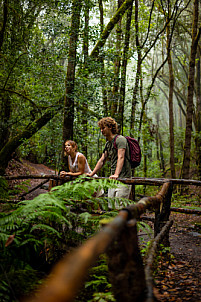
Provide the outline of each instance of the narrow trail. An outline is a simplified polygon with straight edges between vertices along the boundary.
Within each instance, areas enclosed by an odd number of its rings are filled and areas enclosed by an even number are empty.
[[[12,159],[9,163],[8,167],[6,170],[6,174],[9,175],[16,175],[37,174],[46,174],[50,175],[56,174],[54,170],[42,164],[37,164],[29,162],[31,161],[25,160],[17,161]],[[17,184],[24,184],[27,188],[29,190],[35,187],[40,184],[43,180],[39,179],[32,179],[23,181],[22,180],[18,181],[19,180],[12,181],[12,185],[14,186]],[[44,188],[39,188],[28,194],[26,194],[24,198],[27,200],[31,200],[37,196],[43,193],[47,193],[48,186],[48,182],[42,187]],[[26,192],[25,190],[21,193]]]
[[[30,162],[26,160],[23,160],[24,164],[26,164],[31,174],[42,174],[40,175],[46,174],[50,175],[53,174],[54,176],[55,172],[53,169],[52,169],[42,164],[35,164]],[[30,200],[43,193],[47,193],[47,190],[49,183],[48,181],[43,187],[43,188],[39,188],[34,191],[30,193],[25,196],[27,200]],[[31,179],[28,188],[30,189],[40,184],[43,180],[39,179]],[[45,190],[44,188],[45,186],[46,188]]]
[[[201,261],[201,234],[197,230],[197,225],[201,225],[201,217],[196,215],[190,215],[178,213],[171,213],[171,218],[175,221],[170,232],[170,251],[174,258],[170,263],[168,261],[160,264],[158,274],[156,278],[156,286],[158,297],[160,297],[159,301],[163,302],[172,301],[180,302],[185,301],[197,302],[201,301]]]

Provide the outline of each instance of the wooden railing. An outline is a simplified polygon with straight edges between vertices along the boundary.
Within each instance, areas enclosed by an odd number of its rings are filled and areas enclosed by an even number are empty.
[[[182,180],[131,178],[133,179],[120,179],[123,183],[135,185],[145,184],[162,186],[159,192],[153,197],[143,197],[140,201],[121,210],[117,216],[107,225],[103,227],[99,233],[87,241],[72,253],[65,256],[55,267],[47,279],[34,297],[26,301],[29,302],[70,302],[74,300],[83,284],[88,272],[89,268],[94,265],[99,256],[103,253],[107,253],[108,257],[108,267],[114,295],[117,302],[143,301],[150,302],[154,301],[153,287],[152,268],[155,252],[160,241],[166,246],[169,246],[169,230],[173,222],[169,220],[173,183],[180,184],[194,184],[200,186],[201,182],[192,180]],[[146,210],[155,211],[154,232],[154,239],[150,248],[146,264],[143,264],[138,244],[138,240],[136,222]],[[43,175],[37,178],[52,179],[60,180],[59,176],[51,176]],[[15,178],[9,177],[10,180]]]

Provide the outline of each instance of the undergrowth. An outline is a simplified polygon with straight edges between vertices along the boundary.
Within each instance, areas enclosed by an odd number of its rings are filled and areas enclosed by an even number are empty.
[[[102,187],[106,193],[110,187],[116,187],[118,181],[106,179],[93,179],[88,180],[80,175],[75,181],[66,183],[60,186],[55,187],[48,193],[42,194],[31,200],[23,201],[14,206],[10,203],[10,209],[0,213],[0,251],[1,255],[0,264],[0,301],[5,302],[16,302],[36,288],[50,271],[52,267],[62,256],[81,243],[87,238],[93,235],[99,230],[100,226],[99,221],[103,219],[108,219],[118,214],[114,207],[117,205],[123,207],[128,204],[129,200],[109,199],[105,197],[97,198],[94,197],[95,193]],[[115,301],[111,290],[111,286],[109,282],[106,262],[104,255],[90,272],[88,281],[86,282],[84,291],[87,297],[84,301]],[[100,216],[94,214],[95,210],[101,210],[105,212]],[[147,225],[142,223],[140,228],[146,231]],[[108,203],[113,210],[108,211]]]

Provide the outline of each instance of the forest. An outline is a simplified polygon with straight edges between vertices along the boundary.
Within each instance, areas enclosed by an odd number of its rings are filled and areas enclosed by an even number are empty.
[[[118,124],[120,134],[136,138],[141,146],[142,156],[141,164],[133,171],[133,176],[148,178],[192,179],[201,181],[201,38],[201,20],[200,15],[201,5],[200,0],[31,0],[0,0],[0,176],[1,208],[0,215],[0,238],[2,254],[0,276],[0,301],[16,301],[30,292],[50,270],[53,265],[66,252],[66,245],[74,247],[94,233],[99,225],[98,219],[90,214],[100,203],[107,219],[117,213],[107,213],[108,208],[106,200],[96,200],[92,194],[101,186],[107,189],[116,185],[106,179],[94,180],[89,183],[80,178],[73,184],[67,183],[55,189],[48,200],[43,193],[34,199],[32,205],[27,201],[15,202],[16,194],[21,194],[27,183],[10,188],[4,177],[11,161],[28,160],[33,163],[46,165],[55,171],[68,170],[64,152],[64,143],[68,138],[78,143],[78,150],[86,156],[90,166],[94,168],[104,149],[105,139],[97,124],[100,119],[108,116],[114,118]],[[93,275],[100,274],[100,281],[89,281],[87,287],[100,293],[104,283],[107,289],[107,298],[100,295],[87,297],[85,291],[83,301],[115,301],[110,291],[110,285],[106,279],[105,258],[102,258]],[[87,198],[91,200],[86,205],[88,212],[78,213],[78,204]],[[109,164],[98,173],[100,177],[109,177]],[[9,235],[14,243],[5,248]],[[200,192],[195,203],[200,206]],[[4,259],[9,259],[7,267],[4,267]],[[73,205],[76,211],[71,213],[69,209]],[[185,198],[181,189],[179,198]],[[144,194],[147,188],[138,191]],[[17,284],[16,275],[21,275]],[[83,229],[83,233],[79,233],[78,228]],[[51,248],[54,239],[56,244]]]
[[[105,116],[111,116],[118,122],[120,133],[136,137],[140,142],[143,155],[143,164],[137,173],[142,176],[165,176],[189,178],[192,170],[197,179],[201,178],[200,149],[200,126],[200,36],[199,1],[59,1],[1,1],[0,57],[1,63],[1,92],[0,162],[2,176],[14,152],[25,158],[32,158],[34,162],[44,163],[56,167],[59,171],[62,161],[62,146],[65,139],[73,139],[78,142],[80,151],[84,153],[92,167],[101,154],[105,142],[97,126],[98,119]]]

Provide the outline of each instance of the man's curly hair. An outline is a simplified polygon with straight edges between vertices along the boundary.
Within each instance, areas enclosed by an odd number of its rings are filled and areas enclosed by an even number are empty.
[[[105,117],[98,121],[98,125],[101,129],[102,128],[105,126],[109,127],[111,130],[113,134],[119,133],[118,132],[118,127],[117,123],[113,118],[109,117]]]

